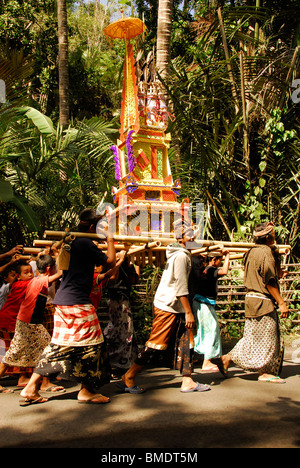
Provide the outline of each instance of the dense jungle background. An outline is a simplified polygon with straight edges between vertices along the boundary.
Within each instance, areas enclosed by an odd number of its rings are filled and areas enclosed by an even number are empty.
[[[300,9],[298,0],[193,1],[161,0],[142,1],[2,0],[0,4],[0,76],[2,87],[0,110],[0,200],[1,252],[19,243],[28,245],[46,229],[62,230],[76,225],[78,213],[86,206],[97,207],[101,201],[111,202],[111,186],[115,185],[113,157],[109,147],[117,141],[119,126],[124,52],[122,43],[109,44],[102,30],[111,22],[119,18],[121,6],[126,16],[138,16],[146,22],[147,32],[135,44],[135,55],[141,64],[151,61],[155,64],[159,34],[169,34],[170,44],[167,72],[160,76],[168,92],[171,118],[168,131],[172,133],[171,163],[174,178],[182,179],[181,199],[188,198],[191,203],[202,202],[205,207],[205,237],[226,240],[250,240],[253,227],[257,222],[269,219],[275,222],[279,242],[292,245],[294,262],[300,257],[300,144],[299,140],[300,78],[299,73]],[[172,17],[169,30],[158,33],[158,8],[163,6],[171,11]],[[59,99],[62,92],[67,96],[67,103]],[[62,42],[65,48],[59,52],[59,46]]]

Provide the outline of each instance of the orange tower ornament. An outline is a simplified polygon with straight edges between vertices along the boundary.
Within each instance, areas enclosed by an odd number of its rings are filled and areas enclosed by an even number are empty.
[[[125,45],[125,57],[121,115],[120,138],[115,146],[111,148],[114,154],[115,170],[115,177],[118,182],[118,187],[112,187],[113,202],[118,204],[118,208],[110,216],[115,217],[116,225],[116,234],[124,236],[146,236],[150,238],[167,237],[174,238],[173,222],[177,215],[182,215],[182,205],[176,201],[180,193],[180,181],[174,181],[171,173],[168,155],[171,139],[171,135],[165,132],[167,128],[169,116],[161,83],[157,80],[150,82],[141,81],[137,83],[134,54],[131,40],[141,35],[146,29],[145,24],[138,18],[124,18],[122,13],[122,18],[108,26],[104,31],[108,39],[123,40]]]

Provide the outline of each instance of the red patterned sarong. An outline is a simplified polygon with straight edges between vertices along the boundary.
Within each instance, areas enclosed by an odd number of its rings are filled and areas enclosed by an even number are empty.
[[[81,346],[96,345],[102,343],[104,340],[102,332],[94,306],[91,304],[87,304],[83,305],[63,306],[55,305],[54,328],[51,343],[63,346]]]

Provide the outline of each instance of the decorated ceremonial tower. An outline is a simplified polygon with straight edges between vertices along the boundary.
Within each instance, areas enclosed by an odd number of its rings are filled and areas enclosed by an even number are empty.
[[[112,187],[113,200],[117,205],[116,209],[111,215],[116,219],[116,234],[134,236],[138,235],[154,237],[165,236],[174,237],[173,223],[177,214],[181,213],[181,205],[177,200],[180,193],[180,181],[174,181],[171,173],[168,154],[172,135],[166,132],[169,116],[162,84],[155,78],[150,81],[137,81],[135,61],[131,40],[143,34],[146,26],[139,18],[122,18],[108,26],[104,31],[107,38],[123,40],[125,44],[125,57],[120,129],[120,137],[116,145],[111,148],[114,154],[115,176],[119,186]]]

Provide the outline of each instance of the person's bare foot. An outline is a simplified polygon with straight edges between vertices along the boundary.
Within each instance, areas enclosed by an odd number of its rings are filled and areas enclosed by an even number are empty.
[[[63,393],[66,391],[64,387],[63,386],[59,386],[51,383],[50,381],[48,384],[41,385],[40,387],[40,391],[45,392],[59,393]]]
[[[30,379],[30,377],[26,375],[23,374],[19,376],[17,387],[22,387],[22,388],[26,387],[26,386],[28,383]]]
[[[82,388],[79,392],[77,398],[78,402],[83,403],[88,402],[96,404],[102,404],[109,403],[110,399],[100,394],[94,393],[85,388]]]
[[[43,398],[43,401],[47,401],[47,399],[42,397],[41,396],[35,389],[28,388],[28,384],[20,393],[20,396],[26,400],[30,400],[34,401]]]
[[[286,381],[278,376],[277,376],[270,374],[261,374],[258,379],[259,382],[265,382],[278,384],[282,384],[286,383]]]
[[[180,391],[184,393],[186,393],[196,391],[205,391],[210,389],[211,388],[207,385],[201,384],[193,380],[192,377],[187,376],[183,376],[182,383]]]
[[[217,365],[213,364],[210,360],[206,360],[204,359],[202,366],[202,371],[218,371],[218,369]]]
[[[135,384],[135,379],[138,373],[142,370],[143,366],[141,366],[135,363],[133,363],[133,364],[129,370],[124,374],[122,376],[122,380],[125,385],[125,386],[129,388],[134,386]]]
[[[226,355],[222,355],[221,358],[225,372],[226,370],[227,372],[230,365],[231,359],[229,355],[228,354]]]
[[[5,388],[0,385],[0,393],[3,394],[13,393],[13,390],[8,388]]]
[[[133,378],[127,377],[125,373],[121,378],[123,382],[126,386],[127,387],[129,388],[135,385],[135,379]]]

